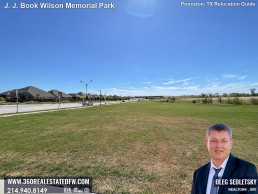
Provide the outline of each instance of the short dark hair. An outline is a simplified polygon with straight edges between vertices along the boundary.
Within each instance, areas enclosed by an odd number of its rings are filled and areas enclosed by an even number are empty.
[[[217,123],[212,125],[207,129],[206,136],[207,138],[212,130],[219,131],[228,131],[229,135],[230,135],[230,139],[232,139],[232,131],[230,127],[225,124],[221,123]]]

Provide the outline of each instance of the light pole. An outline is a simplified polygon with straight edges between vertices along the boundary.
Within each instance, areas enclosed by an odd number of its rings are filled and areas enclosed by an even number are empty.
[[[86,91],[85,96],[85,101],[86,103],[87,91],[88,84],[92,82],[92,80],[91,80],[87,83],[86,83],[82,81],[79,81],[84,84],[85,84]]]
[[[99,97],[100,103],[100,107],[101,105],[101,90],[97,90],[100,91],[100,95]]]
[[[18,98],[19,93],[17,88],[16,93],[17,102],[16,100],[17,105],[17,108],[16,113],[18,113],[18,100],[19,96]]]
[[[58,92],[58,97],[59,103],[58,108],[59,110],[61,97],[61,92]]]

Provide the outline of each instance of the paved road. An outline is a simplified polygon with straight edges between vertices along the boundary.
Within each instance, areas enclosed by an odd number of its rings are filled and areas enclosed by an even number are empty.
[[[58,109],[58,108],[59,104],[19,104],[18,107],[18,112],[25,112],[34,111],[45,110],[54,109]],[[0,114],[16,113],[17,109],[17,105],[0,105]],[[60,106],[59,108],[63,108],[76,107],[82,106],[82,104],[80,103],[68,103],[66,104],[60,104]]]
[[[59,104],[57,103],[55,104],[19,104],[18,107],[18,113],[23,112],[39,111],[46,110],[51,110],[58,109],[58,108]],[[16,113],[17,109],[17,105],[0,105],[0,115],[3,114],[5,114]],[[65,104],[60,104],[60,106],[59,108],[67,108],[82,107],[82,103],[63,103]],[[116,102],[106,102],[106,104],[110,104],[121,103],[118,101]],[[99,102],[94,102],[93,106],[99,106]],[[105,104],[105,102],[103,103],[102,101],[102,104]]]

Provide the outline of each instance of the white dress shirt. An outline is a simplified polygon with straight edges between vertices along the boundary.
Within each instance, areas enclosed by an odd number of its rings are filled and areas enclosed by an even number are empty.
[[[212,168],[220,169],[218,168],[222,168],[218,174],[219,179],[220,178],[222,177],[227,163],[229,156],[228,156],[221,165],[221,166],[217,168],[217,166],[216,168],[212,161],[209,163],[211,163],[210,165],[210,169],[208,179],[206,191],[206,194],[210,194],[211,186],[213,178],[213,177],[215,174],[215,170]]]

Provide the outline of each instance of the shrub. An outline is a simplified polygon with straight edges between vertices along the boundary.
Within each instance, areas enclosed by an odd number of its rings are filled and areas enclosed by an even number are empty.
[[[0,101],[6,102],[4,101],[6,101],[5,98],[1,97],[0,96]]]
[[[247,104],[246,101],[243,100],[238,97],[234,97],[233,100],[233,104],[240,105],[246,105]]]
[[[233,100],[229,97],[228,99],[227,97],[226,104],[233,104]]]
[[[241,99],[240,101],[239,97],[234,97],[232,101],[233,101],[233,104],[240,105],[241,103]]]
[[[235,98],[228,98],[226,101],[227,104],[242,105],[246,105],[247,104],[246,101],[243,100],[238,97],[233,97]]]
[[[220,105],[222,102],[222,97],[218,97],[217,100],[217,101]]]
[[[167,100],[167,102],[173,103],[176,102],[176,97],[169,97]]]
[[[250,98],[250,103],[253,105],[258,105],[258,98]]]
[[[202,99],[202,102],[205,104],[212,104],[213,101],[212,98],[204,97],[204,99]]]
[[[23,103],[27,104],[36,104],[38,102],[36,101],[28,101]]]

